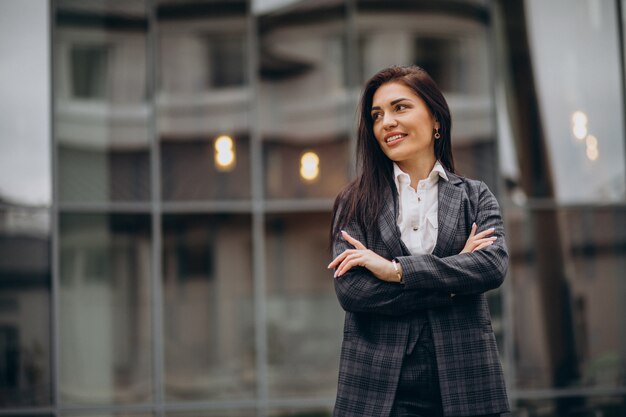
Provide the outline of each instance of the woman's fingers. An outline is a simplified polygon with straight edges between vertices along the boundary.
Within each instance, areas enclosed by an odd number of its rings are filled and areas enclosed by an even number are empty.
[[[471,251],[474,252],[480,250],[488,246],[492,245],[494,241],[493,240],[491,241],[485,242],[479,245]]]
[[[474,238],[475,233],[477,229],[477,224],[475,223],[473,223],[469,237],[470,240],[473,236]]]
[[[336,268],[335,277],[342,275],[346,271],[355,266],[353,262],[352,263],[349,261],[356,259],[354,258],[360,256],[360,251],[367,250],[367,249],[362,243],[355,239],[346,232],[341,230],[342,235],[345,240],[357,249],[348,249],[343,252],[334,259],[328,266],[329,269]]]
[[[496,239],[496,237],[490,237],[486,238],[480,239],[475,239],[471,242],[469,242],[469,247],[467,248],[471,251],[474,251],[479,246],[486,243],[493,243]]]
[[[345,272],[349,271],[352,267],[356,266],[360,266],[361,260],[361,253],[354,253],[347,256],[337,269],[334,275],[337,278],[344,274]]]
[[[341,232],[344,239],[354,246],[357,249],[367,249],[361,242],[355,239],[346,232],[342,230]]]
[[[355,251],[354,249],[347,249],[335,258],[327,267],[328,269],[333,268],[340,264],[346,256],[347,256]]]
[[[479,233],[475,234],[474,238],[476,239],[480,239],[485,237],[494,232],[496,230],[493,228],[489,228]],[[471,234],[470,237],[471,239]]]

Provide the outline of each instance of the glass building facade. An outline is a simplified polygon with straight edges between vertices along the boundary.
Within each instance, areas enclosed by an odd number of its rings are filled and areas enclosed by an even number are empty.
[[[329,225],[333,198],[354,176],[356,105],[363,82],[380,69],[393,64],[419,64],[431,72],[449,101],[453,122],[453,148],[459,173],[484,181],[499,198],[504,216],[511,261],[506,283],[488,296],[515,417],[618,417],[626,414],[626,0],[0,0],[0,416],[117,417],[245,417],[330,416],[335,396],[344,313],[335,298],[330,271]]]

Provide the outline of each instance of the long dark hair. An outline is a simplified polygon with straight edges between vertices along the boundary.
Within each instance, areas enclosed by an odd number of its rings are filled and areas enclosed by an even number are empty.
[[[374,135],[371,111],[373,97],[378,88],[384,84],[391,82],[401,83],[413,90],[425,103],[439,125],[440,138],[435,141],[435,156],[449,172],[455,173],[451,144],[451,119],[448,104],[435,82],[425,70],[417,66],[393,66],[382,70],[373,76],[366,84],[360,100],[357,130],[357,166],[360,174],[338,196],[334,204],[331,231],[331,244],[341,231],[353,218],[367,236],[378,234],[377,220],[384,206],[388,191],[393,189],[393,163],[382,151]]]

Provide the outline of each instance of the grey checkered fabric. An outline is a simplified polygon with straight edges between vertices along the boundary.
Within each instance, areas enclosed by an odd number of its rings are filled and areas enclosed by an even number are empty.
[[[402,266],[405,285],[380,281],[365,268],[354,268],[334,281],[338,300],[346,312],[339,375],[339,382],[334,417],[388,417],[393,407],[406,349],[411,321],[415,315],[426,312],[432,330],[444,416],[471,416],[502,413],[509,410],[505,386],[486,298],[484,292],[500,286],[506,274],[508,261],[503,225],[497,201],[484,183],[460,177],[448,172],[449,181],[439,178],[438,238],[433,254],[411,256],[402,242],[396,222],[398,202],[392,189],[388,190],[387,207],[378,220],[380,236],[367,236],[353,221],[343,229],[387,260],[396,258]],[[493,245],[473,253],[459,254],[465,244],[473,222],[477,223],[479,232],[493,226],[497,239]],[[333,255],[337,256],[352,246],[339,237],[333,242]]]

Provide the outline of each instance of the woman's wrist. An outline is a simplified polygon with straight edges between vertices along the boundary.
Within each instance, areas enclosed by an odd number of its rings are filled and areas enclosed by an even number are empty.
[[[394,259],[390,262],[392,263],[393,271],[393,279],[392,277],[393,282],[402,283],[403,283],[402,276],[402,267],[400,263],[395,259]]]

